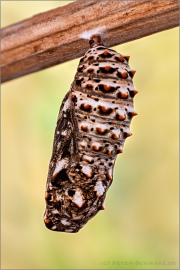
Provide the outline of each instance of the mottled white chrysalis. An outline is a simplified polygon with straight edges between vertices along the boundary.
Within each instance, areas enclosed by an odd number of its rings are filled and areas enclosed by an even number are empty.
[[[134,88],[132,80],[135,71],[130,68],[128,64],[129,57],[120,54],[104,46],[101,42],[100,35],[92,35],[89,41],[90,48],[81,59],[73,82],[69,91],[66,95],[62,103],[59,114],[55,133],[52,157],[50,163],[45,197],[46,201],[46,210],[44,216],[44,221],[47,228],[55,231],[74,232],[78,232],[91,218],[97,214],[99,210],[103,210],[106,193],[112,182],[113,178],[113,169],[117,154],[122,153],[125,139],[132,135],[129,128],[132,117],[137,115],[133,107],[133,98],[137,92]]]

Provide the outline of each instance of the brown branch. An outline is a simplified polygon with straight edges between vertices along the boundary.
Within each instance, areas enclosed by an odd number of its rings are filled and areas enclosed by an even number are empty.
[[[88,48],[88,42],[78,36],[83,32],[101,26],[105,27],[103,36],[104,44],[108,46],[112,46],[130,41],[165,30],[170,29],[179,25],[179,1],[111,1],[87,0],[81,0],[62,7],[39,14],[31,18],[10,26],[6,27],[1,30],[1,48],[2,52],[1,59],[2,82],[8,81],[15,78],[56,65],[75,58],[82,56]]]

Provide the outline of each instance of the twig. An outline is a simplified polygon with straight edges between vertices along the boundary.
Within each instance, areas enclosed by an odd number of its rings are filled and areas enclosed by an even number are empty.
[[[104,27],[103,39],[105,45],[112,46],[130,41],[165,30],[170,29],[179,25],[179,1],[111,1],[87,0],[81,0],[62,7],[58,8],[36,15],[31,18],[10,26],[6,27],[1,30],[1,51],[2,49],[1,62],[2,82],[8,81],[18,77],[50,67],[81,56],[84,54],[88,47],[88,42],[80,38],[80,34],[84,31],[90,30],[100,26]]]

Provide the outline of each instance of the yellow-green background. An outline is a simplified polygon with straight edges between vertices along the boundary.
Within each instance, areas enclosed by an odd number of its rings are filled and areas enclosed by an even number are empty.
[[[106,200],[106,210],[101,212],[95,217],[77,234],[73,234],[53,232],[45,228],[43,221],[43,213],[45,208],[44,193],[49,162],[51,155],[53,138],[59,107],[64,96],[69,89],[78,65],[78,59],[55,67],[8,82],[2,85],[2,178],[1,184],[2,208],[1,216],[2,222],[2,245],[1,268],[6,269],[64,269],[69,268],[110,269],[115,268],[119,269],[178,268],[178,114],[178,57],[178,28],[176,28],[115,47],[117,51],[130,56],[130,66],[137,71],[134,80],[135,87],[139,90],[139,94],[135,97],[135,108],[139,115],[132,120],[131,130],[134,135],[126,140],[124,153],[117,158],[114,174],[114,181],[108,192]],[[2,1],[2,27],[16,22],[41,12],[70,3],[66,1]],[[150,260],[156,265],[146,265]],[[165,262],[165,266],[155,264]]]

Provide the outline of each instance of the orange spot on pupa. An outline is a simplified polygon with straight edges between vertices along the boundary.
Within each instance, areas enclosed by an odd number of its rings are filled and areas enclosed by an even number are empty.
[[[96,145],[94,145],[92,146],[93,150],[98,151],[100,150],[100,147]]]
[[[108,180],[113,180],[112,176],[108,173],[107,176]]]
[[[128,93],[122,92],[120,92],[121,99],[122,98],[124,99],[128,97]]]
[[[97,129],[98,133],[103,134],[105,134],[107,130],[105,129],[99,128],[101,127],[96,127],[96,131]]]
[[[111,109],[109,108],[104,107],[106,106],[101,106],[101,108],[102,112],[106,113]]]
[[[106,49],[103,53],[103,55],[108,55],[108,51]]]
[[[84,104],[84,102],[81,106],[86,110],[89,110],[91,107],[92,106],[88,104]]]
[[[111,67],[110,66],[106,66],[103,68],[107,71],[109,71]]]
[[[117,119],[122,121],[125,120],[125,115],[119,114],[117,114],[116,117]]]
[[[46,219],[43,221],[47,224],[51,222],[51,220],[50,219]]]
[[[88,174],[86,174],[87,179],[88,178],[92,178],[92,173]]]
[[[50,196],[50,195],[47,191],[45,194],[45,199],[49,198]]]
[[[112,151],[108,149],[106,153],[108,154],[106,155],[111,155],[111,153]]]
[[[124,59],[124,58],[121,54],[119,57],[120,62],[121,61],[125,60]]]
[[[119,135],[115,134],[113,134],[112,137],[112,139],[117,140],[119,139]]]
[[[88,127],[87,126],[83,126],[82,124],[81,129],[81,130],[86,131],[88,131]]]
[[[121,75],[123,78],[127,78],[128,74],[128,72],[127,71],[123,71],[122,73],[121,71]]]
[[[92,88],[93,87],[92,84],[86,84],[86,88]]]
[[[87,109],[89,109],[91,106],[87,104],[84,104],[84,108]]]
[[[56,198],[53,198],[53,202],[56,203],[57,203],[57,202]]]
[[[112,87],[108,85],[104,85],[104,89],[105,91],[109,91],[111,88]]]

